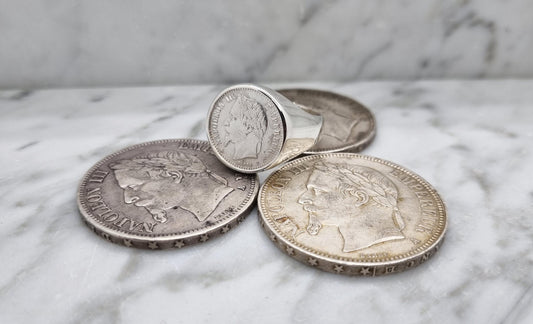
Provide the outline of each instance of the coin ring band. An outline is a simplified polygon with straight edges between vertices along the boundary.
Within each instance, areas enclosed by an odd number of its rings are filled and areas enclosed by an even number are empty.
[[[252,84],[239,84],[225,89],[215,98],[208,113],[207,130],[208,139],[215,154],[221,162],[230,168],[243,173],[254,173],[270,169],[299,155],[310,149],[315,143],[322,126],[323,120],[321,116],[309,113],[301,108],[302,105],[293,102],[273,89]],[[222,142],[219,138],[221,133],[226,132],[227,136],[236,143],[237,149],[254,144],[247,141],[243,142],[237,139],[237,135],[229,127],[223,130],[216,130],[224,128],[223,122],[215,119],[224,114],[224,110],[232,109],[228,102],[241,94],[252,94],[256,98],[260,97],[267,115],[277,115],[278,123],[267,122],[266,132],[275,135],[263,138],[263,147],[269,145],[268,156],[261,153],[254,159],[248,159],[245,164],[239,160],[232,159],[224,149]]]

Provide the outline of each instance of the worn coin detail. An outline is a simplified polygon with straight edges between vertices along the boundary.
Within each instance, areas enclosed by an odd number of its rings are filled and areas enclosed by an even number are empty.
[[[222,163],[235,170],[245,173],[254,173],[272,168],[300,155],[314,145],[321,129],[323,118],[319,115],[305,111],[301,106],[285,97],[276,91],[264,86],[253,84],[238,84],[225,89],[217,95],[210,108],[207,120],[207,136],[214,152]]]
[[[213,148],[223,163],[233,168],[245,172],[255,172],[264,168],[276,161],[284,143],[284,123],[280,112],[271,98],[259,90],[249,87],[238,87],[224,92],[215,99],[208,117],[208,136]]]
[[[257,176],[238,173],[221,164],[212,151],[208,142],[188,139],[177,139],[148,142],[128,147],[106,157],[91,168],[83,178],[78,190],[78,206],[84,221],[93,231],[109,241],[131,247],[154,249],[179,248],[195,243],[207,241],[214,237],[225,233],[242,221],[253,207],[259,184]]]
[[[303,105],[303,109],[313,113],[323,116],[323,125],[315,145],[305,152],[307,154],[330,153],[343,151],[355,153],[360,151],[367,147],[375,137],[376,131],[376,126],[374,117],[370,110],[360,103],[349,97],[328,91],[309,89],[282,89],[277,91],[294,102]]]
[[[437,251],[443,239],[447,224],[445,206],[435,189],[419,176],[396,164],[373,157],[349,153],[332,153],[306,156],[290,162],[269,176],[261,188],[258,197],[260,223],[268,236],[284,253],[310,266],[331,272],[349,275],[375,276],[404,271],[423,263]]]

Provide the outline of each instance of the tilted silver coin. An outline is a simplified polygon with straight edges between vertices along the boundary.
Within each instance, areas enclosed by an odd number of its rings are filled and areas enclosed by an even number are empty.
[[[282,89],[277,91],[289,99],[299,104],[303,105],[303,109],[316,114],[320,114],[323,118],[323,124],[316,143],[308,150],[304,153],[311,154],[341,152],[359,152],[368,146],[374,138],[376,133],[376,126],[374,117],[370,110],[360,103],[351,98],[333,92],[309,89]]]
[[[350,153],[332,153],[307,156],[290,162],[269,176],[261,188],[258,199],[260,222],[267,235],[284,253],[310,266],[331,272],[349,275],[375,276],[404,271],[423,263],[437,251],[443,239],[447,224],[445,206],[435,189],[419,176],[393,163],[372,157]]]
[[[258,176],[238,173],[221,164],[212,151],[208,142],[188,139],[177,139],[148,142],[128,147],[106,157],[91,168],[84,176],[78,190],[78,207],[85,222],[93,231],[109,241],[123,245],[149,249],[180,248],[194,243],[203,242],[228,231],[241,222],[254,206],[259,185]]]
[[[310,148],[315,142],[322,124],[322,117],[305,111],[298,105],[284,97],[275,91],[266,87],[250,84],[243,84],[230,87],[222,91],[215,99],[208,113],[207,130],[208,139],[216,155],[225,165],[240,172],[253,173],[271,168],[299,155]]]

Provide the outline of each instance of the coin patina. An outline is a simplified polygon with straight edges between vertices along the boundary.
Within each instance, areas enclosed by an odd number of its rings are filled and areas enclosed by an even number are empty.
[[[219,235],[224,234],[241,222],[253,207],[259,184],[257,176],[235,172],[220,163],[213,153],[208,142],[188,139],[177,139],[148,142],[128,147],[106,157],[91,168],[83,178],[78,190],[78,206],[84,221],[96,233],[109,241],[131,247],[154,249],[179,248],[195,243],[207,241]]]
[[[332,153],[307,156],[290,162],[269,176],[261,188],[258,198],[260,223],[268,236],[284,253],[310,266],[334,273],[361,276],[375,276],[399,272],[412,268],[428,260],[438,249],[443,239],[447,223],[445,207],[439,195],[433,187],[418,175],[393,163],[372,157],[350,153]]]

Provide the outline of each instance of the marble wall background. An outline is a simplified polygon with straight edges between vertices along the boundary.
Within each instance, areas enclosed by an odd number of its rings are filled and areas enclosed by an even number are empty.
[[[533,76],[533,18],[533,2],[526,0],[465,0],[459,1],[413,0],[394,1],[374,0],[245,1],[139,0],[92,1],[70,0],[0,0],[0,88],[25,88],[170,84],[256,82],[316,80],[347,81],[377,79],[462,78],[520,78]]]

